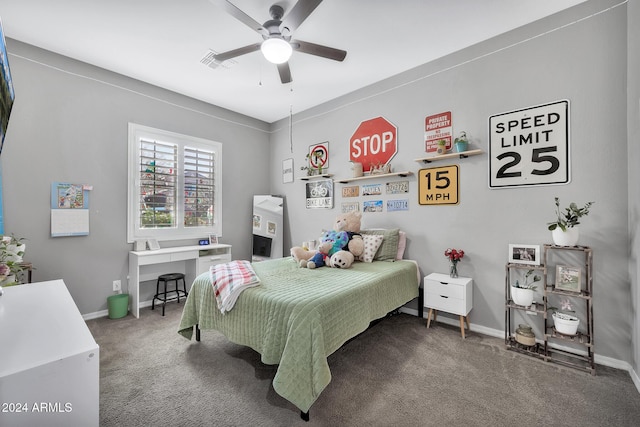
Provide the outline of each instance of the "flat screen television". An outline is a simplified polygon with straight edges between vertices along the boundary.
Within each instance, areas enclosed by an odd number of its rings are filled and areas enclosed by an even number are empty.
[[[5,39],[1,19],[0,20],[0,154],[1,154],[8,125],[9,120],[15,97],[9,65]]]
[[[271,251],[272,239],[270,238],[254,234],[253,235],[253,255],[258,256],[267,257],[271,257]]]

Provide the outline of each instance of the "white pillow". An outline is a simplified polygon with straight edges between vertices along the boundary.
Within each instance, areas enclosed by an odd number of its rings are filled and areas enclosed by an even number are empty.
[[[367,235],[363,234],[362,236],[364,243],[364,249],[362,255],[357,258],[360,261],[368,262],[372,262],[376,253],[378,249],[381,245],[384,237],[383,235]]]

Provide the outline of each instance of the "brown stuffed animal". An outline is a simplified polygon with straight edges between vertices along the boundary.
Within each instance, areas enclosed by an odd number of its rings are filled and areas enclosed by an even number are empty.
[[[348,245],[343,249],[349,251],[356,257],[360,256],[364,251],[364,242],[360,234],[361,220],[362,214],[359,212],[348,212],[350,213],[341,214],[336,217],[333,226],[333,230],[337,232],[344,231],[348,233],[349,237]],[[307,266],[307,262],[319,251],[316,250],[310,251],[298,246],[291,248],[290,252],[295,262],[302,266]]]
[[[359,233],[361,229],[361,221],[362,213],[353,211],[348,213],[338,215],[334,224],[334,229],[337,231],[344,231],[348,232],[350,238],[347,249],[356,257],[360,256],[364,251],[364,242],[361,235]]]

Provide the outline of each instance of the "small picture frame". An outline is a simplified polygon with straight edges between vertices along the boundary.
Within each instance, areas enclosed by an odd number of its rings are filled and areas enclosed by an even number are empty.
[[[558,265],[556,268],[555,290],[560,290],[578,293],[582,292],[581,291],[581,272],[580,268],[573,267],[569,266]]]
[[[209,244],[213,245],[214,244],[218,244],[218,236],[214,234],[210,234],[209,237]]]
[[[509,262],[512,263],[532,265],[540,265],[541,259],[540,245],[513,244],[509,244]]]
[[[160,248],[160,246],[157,240],[158,239],[148,239],[147,242],[147,244],[149,248],[149,250],[159,250]]]

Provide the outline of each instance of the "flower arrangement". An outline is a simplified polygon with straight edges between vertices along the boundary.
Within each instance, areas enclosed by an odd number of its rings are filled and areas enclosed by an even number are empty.
[[[555,196],[555,201],[557,220],[548,223],[548,230],[552,231],[558,228],[566,232],[568,228],[572,228],[580,224],[579,219],[584,216],[587,216],[590,208],[595,202],[588,202],[580,209],[575,202],[571,202],[567,208],[564,208],[564,211],[561,210],[560,205],[559,198]]]
[[[561,301],[560,305],[560,309],[554,306],[547,309],[550,311],[552,311],[552,313],[559,317],[567,319],[576,317],[573,315],[575,312],[571,302],[567,297]]]
[[[464,256],[464,251],[455,249],[453,249],[449,248],[445,250],[445,256],[448,257],[451,262],[457,262],[461,260]]]
[[[443,254],[449,259],[450,263],[450,277],[454,278],[458,277],[457,270],[457,264],[464,256],[464,251],[462,250],[447,248]]]
[[[13,236],[1,236],[0,243],[0,284],[3,286],[9,286],[21,283],[17,279],[18,274],[24,270],[20,263],[24,254],[23,238],[17,238]]]

